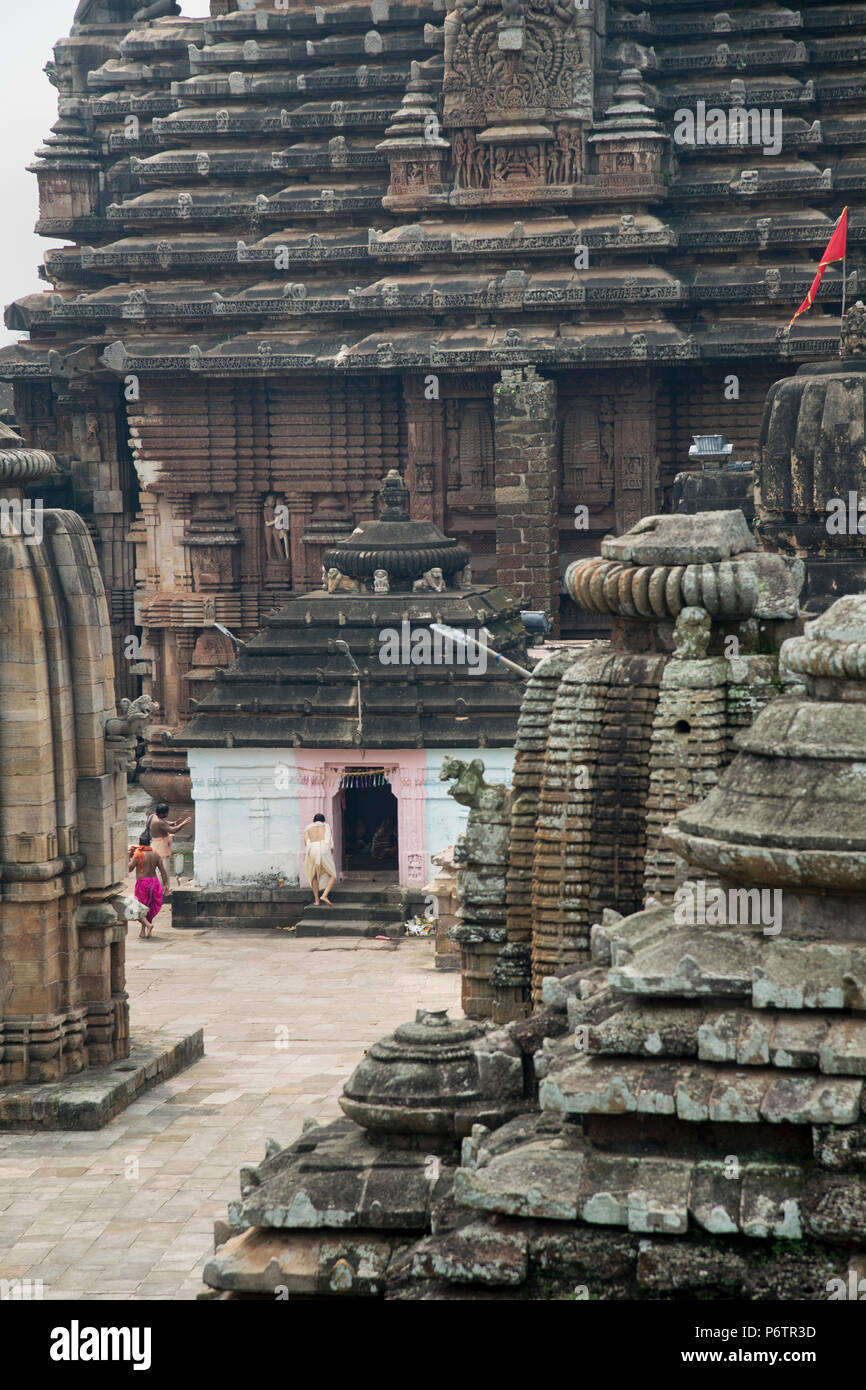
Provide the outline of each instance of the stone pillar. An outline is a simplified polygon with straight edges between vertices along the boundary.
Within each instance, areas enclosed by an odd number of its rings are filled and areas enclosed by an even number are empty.
[[[559,600],[556,387],[554,382],[538,378],[534,367],[503,370],[501,380],[494,389],[496,544],[498,583],[518,599],[521,607],[546,611],[558,625]]]
[[[505,908],[510,792],[505,786],[485,783],[483,762],[476,758],[470,765],[454,758],[443,761],[441,779],[457,778],[449,793],[460,803],[470,808],[466,831],[460,836],[454,851],[454,862],[458,866],[457,885],[459,924],[448,935],[461,946],[462,1006],[468,1019],[492,1018],[497,1022],[496,1003],[497,988],[492,977],[500,953],[506,942]],[[505,1004],[522,1003],[524,990],[517,987],[517,1001],[512,1000],[508,989],[500,990]]]

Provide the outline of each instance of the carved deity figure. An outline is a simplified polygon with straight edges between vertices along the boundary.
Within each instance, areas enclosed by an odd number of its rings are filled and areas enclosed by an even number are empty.
[[[575,145],[576,134],[569,131],[567,127],[559,126],[556,137],[549,154],[549,171],[548,182],[556,184],[570,184],[574,182],[578,150]]]
[[[374,570],[373,576],[373,592],[377,594],[387,594],[390,590],[389,576],[387,571],[381,568]]]
[[[263,505],[265,536],[265,551],[267,559],[283,562],[289,559],[290,555],[289,547],[287,510],[284,499],[272,493],[265,496]]]
[[[674,634],[674,657],[683,660],[700,660],[705,659],[710,640],[712,623],[708,612],[701,607],[690,606],[682,609],[676,620]]]
[[[487,186],[489,175],[489,160],[490,152],[487,147],[479,144],[472,130],[455,131],[452,144],[455,169],[455,188],[478,188]]]
[[[858,300],[855,304],[849,307],[845,315],[842,328],[842,352],[844,356],[859,355],[866,353],[866,306],[862,300]]]

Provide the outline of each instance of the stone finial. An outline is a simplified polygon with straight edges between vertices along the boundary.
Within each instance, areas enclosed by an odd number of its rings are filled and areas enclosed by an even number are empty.
[[[840,699],[839,681],[860,683],[858,688],[846,690],[844,699],[866,700],[866,594],[857,594],[839,599],[819,618],[806,624],[803,637],[791,638],[783,644],[780,655],[781,662],[794,674],[805,676],[807,692],[814,698]]]
[[[399,472],[394,468],[387,472],[380,490],[381,504],[380,521],[399,522],[408,521],[410,517],[409,504],[409,491]]]
[[[393,1034],[374,1044],[347,1082],[339,1104],[345,1113],[364,1128],[379,1132],[433,1134],[469,1133],[471,1117],[462,1125],[456,1112],[467,1109],[470,1117],[482,1106],[478,1074],[471,1044],[484,1034],[481,1025],[467,1020],[451,1021],[445,1014],[418,1009],[415,1021],[399,1026]]]

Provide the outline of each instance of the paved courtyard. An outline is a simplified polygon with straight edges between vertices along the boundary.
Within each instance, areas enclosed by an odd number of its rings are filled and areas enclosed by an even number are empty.
[[[416,1007],[447,1008],[459,1015],[459,974],[434,971],[432,941],[404,939],[398,945],[372,940],[294,940],[288,935],[241,930],[172,932],[163,910],[151,942],[129,936],[127,981],[134,1035],[156,1030],[179,1036],[203,1025],[206,1057],[181,1074],[145,1094],[104,1129],[90,1133],[0,1134],[0,1278],[42,1279],[45,1299],[192,1299],[201,1289],[201,1268],[211,1249],[214,1219],[225,1219],[227,1201],[239,1196],[239,1166],[263,1159],[266,1136],[285,1143],[297,1137],[307,1116],[323,1120],[337,1116],[340,1088],[368,1045],[414,1015]]]

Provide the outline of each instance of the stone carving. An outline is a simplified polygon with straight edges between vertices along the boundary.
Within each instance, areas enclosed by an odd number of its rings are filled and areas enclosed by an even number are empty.
[[[267,559],[282,562],[290,559],[289,539],[284,519],[286,512],[285,499],[271,492],[265,496],[263,510],[264,514],[263,521],[265,533],[265,547]]]
[[[449,794],[462,805],[480,809],[482,793],[500,790],[493,785],[487,784],[484,779],[484,762],[477,758],[468,764],[459,759],[449,756],[443,760],[439,780],[444,781],[455,779],[455,785],[449,789]]]
[[[421,577],[415,580],[412,586],[414,592],[429,590],[441,593],[447,585],[441,568],[434,567],[424,572]]]
[[[866,354],[866,306],[861,299],[847,310],[842,328],[842,352],[844,356],[861,356]]]
[[[335,567],[330,567],[327,572],[327,593],[359,593],[363,591],[363,586],[359,580],[343,574]]]
[[[574,182],[579,172],[580,158],[580,137],[578,132],[563,125],[558,127],[555,140],[549,150],[548,157],[547,180],[548,184],[570,184]]]
[[[382,569],[375,569],[373,575],[373,592],[377,594],[387,594],[390,590],[389,576],[386,570]]]
[[[583,62],[577,38],[576,11],[554,0],[506,1],[500,10],[499,0],[479,0],[479,4],[459,6],[451,15],[458,29],[446,39],[446,56],[452,60],[445,83],[452,124],[485,124],[492,114],[534,111],[543,114],[549,109],[567,109],[572,106],[576,80],[575,72]]]
[[[491,1014],[491,977],[502,948],[506,943],[505,902],[510,794],[506,786],[487,783],[484,778],[484,763],[478,758],[469,763],[448,756],[443,761],[439,780],[455,780],[448,792],[458,803],[470,807],[466,830],[456,843],[454,859],[457,865],[458,925],[449,931],[449,938],[461,947],[462,1003],[467,1017],[485,1017]],[[527,968],[518,980],[510,975],[505,996],[519,1014],[529,990],[529,973]]]
[[[701,607],[686,607],[681,610],[676,620],[674,632],[674,657],[683,660],[702,660],[706,657],[711,635],[712,622],[709,614]]]
[[[107,739],[116,740],[134,740],[140,736],[142,728],[160,708],[148,695],[142,695],[133,701],[126,698],[122,699],[119,704],[120,716],[108,716],[105,722],[105,734]]]

